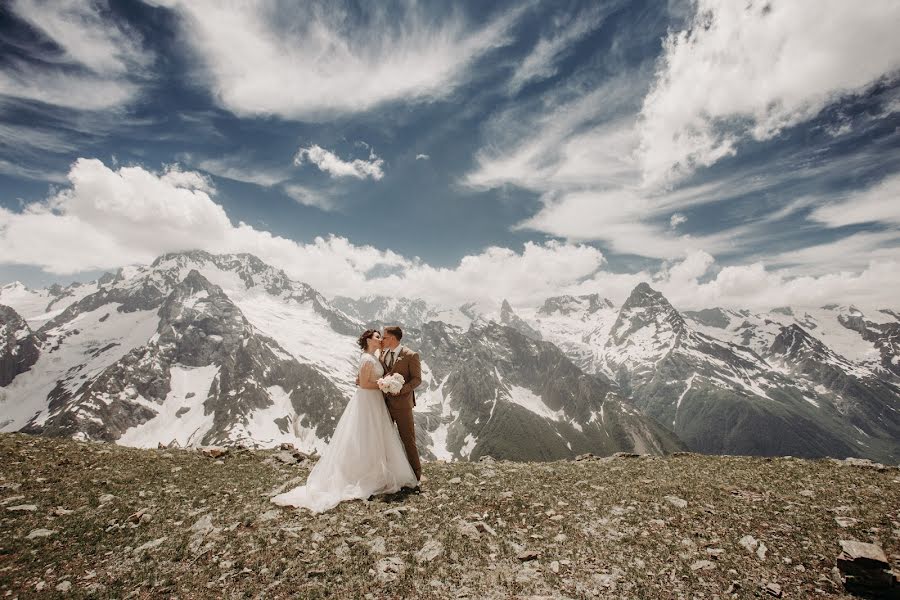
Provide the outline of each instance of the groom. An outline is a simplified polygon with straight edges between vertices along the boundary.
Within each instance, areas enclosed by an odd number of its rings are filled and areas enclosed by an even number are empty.
[[[392,420],[396,423],[408,460],[417,480],[421,480],[421,466],[415,439],[413,408],[415,404],[415,395],[413,390],[421,384],[421,371],[419,354],[400,344],[403,335],[400,326],[388,326],[383,329],[381,358],[385,371],[385,375],[398,373],[404,378],[404,384],[398,394],[385,394],[385,398]]]

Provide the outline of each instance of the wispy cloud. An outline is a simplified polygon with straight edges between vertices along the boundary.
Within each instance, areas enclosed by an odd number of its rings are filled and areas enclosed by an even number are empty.
[[[481,56],[510,42],[509,30],[523,10],[517,9],[493,18],[483,25],[474,24],[457,12],[440,16],[413,2],[391,6],[369,3],[359,5],[364,14],[358,16],[353,9],[330,2],[297,5],[268,3],[261,0],[227,4],[213,0],[156,0],[176,11],[182,20],[183,40],[190,45],[204,72],[204,79],[221,106],[239,115],[275,115],[291,119],[315,120],[337,115],[365,111],[390,101],[415,102],[444,98],[470,76],[469,67]]]
[[[314,144],[308,147],[300,147],[294,159],[294,163],[299,166],[309,162],[334,178],[349,177],[360,179],[370,178],[377,181],[383,178],[384,174],[383,167],[385,162],[370,149],[368,159],[343,160],[334,153]]]
[[[887,177],[877,184],[867,189],[851,194],[837,201],[822,205],[814,209],[809,216],[811,220],[819,222],[831,227],[837,227],[860,224],[889,224],[893,226],[900,226],[900,175],[895,174]]]
[[[102,110],[121,106],[134,99],[139,89],[138,83],[154,59],[154,55],[144,49],[137,34],[122,23],[110,21],[108,7],[103,0],[95,2],[80,2],[76,0],[63,0],[56,2],[41,2],[33,0],[15,0],[8,5],[12,13],[42,35],[51,44],[38,44],[30,48],[33,61],[9,60],[0,72],[0,95],[31,102],[35,101],[57,106],[82,110]]]
[[[266,187],[271,187],[290,179],[291,175],[289,168],[276,168],[261,166],[253,161],[251,157],[239,154],[216,158],[206,158],[198,159],[189,154],[181,154],[179,159],[192,166],[216,176],[246,183],[250,183]]]
[[[318,190],[314,190],[299,184],[286,184],[282,187],[286,194],[298,203],[305,206],[317,208],[324,211],[331,211],[336,209],[336,205],[333,199],[328,195]]]
[[[514,95],[530,82],[546,79],[558,73],[558,62],[574,44],[599,26],[612,7],[611,4],[602,5],[597,4],[580,12],[567,15],[552,22],[553,28],[551,33],[540,38],[532,50],[517,67],[508,84],[509,92]]]
[[[430,156],[428,154],[418,153],[415,158],[417,161],[420,160],[429,160]]]
[[[815,117],[822,109],[843,96],[859,92],[884,77],[895,77],[900,69],[900,36],[896,35],[896,23],[900,21],[900,4],[891,0],[878,0],[852,5],[843,1],[739,3],[726,0],[697,0],[695,16],[688,29],[671,33],[666,40],[655,87],[645,99],[641,115],[639,156],[644,177],[650,184],[663,184],[736,153],[739,145],[746,140],[768,140],[787,128]]]

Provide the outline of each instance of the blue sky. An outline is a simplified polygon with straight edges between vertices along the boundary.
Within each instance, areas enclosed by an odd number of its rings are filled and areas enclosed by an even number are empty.
[[[593,292],[619,298],[637,281],[650,280],[683,305],[770,305],[825,300],[885,304],[900,290],[877,283],[900,262],[900,42],[895,34],[900,6],[887,0],[852,6],[844,1],[743,3],[708,0],[693,2],[364,3],[224,2],[168,0],[97,2],[15,0],[0,7],[0,282],[18,279],[35,286],[86,278],[180,248],[252,252],[330,294],[402,293],[451,304],[470,298],[486,303],[505,296],[524,302],[558,291]]]

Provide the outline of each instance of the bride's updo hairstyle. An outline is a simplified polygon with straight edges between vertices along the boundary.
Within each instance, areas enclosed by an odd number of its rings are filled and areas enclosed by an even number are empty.
[[[361,350],[365,351],[367,348],[368,341],[377,331],[373,329],[368,329],[358,338],[357,342]]]

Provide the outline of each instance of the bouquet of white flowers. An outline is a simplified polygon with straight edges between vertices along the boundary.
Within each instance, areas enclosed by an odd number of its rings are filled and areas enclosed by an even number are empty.
[[[385,393],[395,394],[399,393],[405,382],[403,376],[398,373],[394,373],[378,379],[377,384],[380,390]]]

